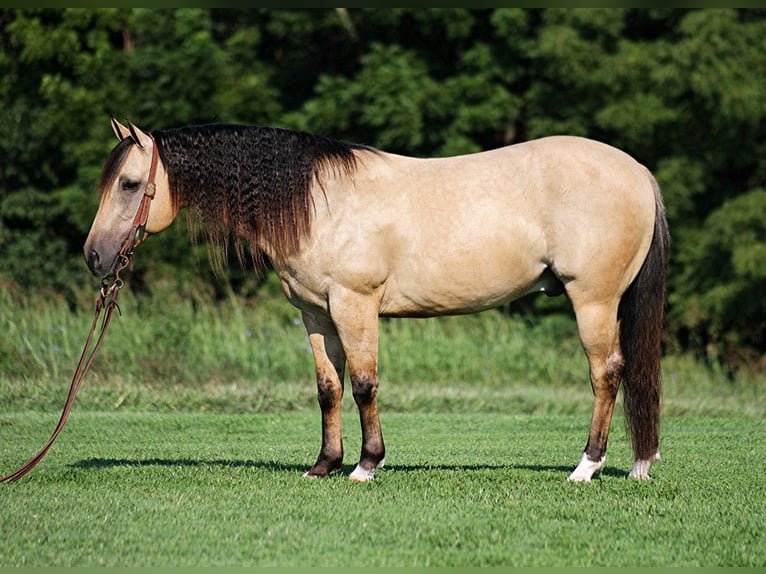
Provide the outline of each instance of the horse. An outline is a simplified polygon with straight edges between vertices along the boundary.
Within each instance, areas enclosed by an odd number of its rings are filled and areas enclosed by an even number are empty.
[[[361,482],[371,480],[385,461],[385,447],[378,412],[378,325],[380,317],[427,317],[478,312],[497,307],[536,291],[570,298],[588,367],[594,402],[586,445],[568,481],[587,482],[604,466],[611,420],[620,384],[624,389],[623,408],[635,460],[627,476],[647,480],[652,463],[659,458],[661,375],[660,360],[670,236],[661,191],[651,172],[628,154],[602,142],[577,136],[555,135],[477,153],[441,158],[416,158],[294,130],[257,126],[214,124],[150,131],[111,120],[119,142],[106,157],[100,181],[100,203],[83,249],[87,265],[96,276],[113,274],[122,244],[134,232],[133,215],[144,201],[151,204],[137,243],[168,228],[182,209],[201,223],[211,245],[226,248],[234,241],[240,258],[249,254],[256,270],[274,269],[288,300],[300,311],[312,350],[321,420],[321,446],[315,463],[303,476],[322,477],[341,470],[344,453],[341,431],[341,405],[347,368],[362,430],[360,458],[349,478]]]

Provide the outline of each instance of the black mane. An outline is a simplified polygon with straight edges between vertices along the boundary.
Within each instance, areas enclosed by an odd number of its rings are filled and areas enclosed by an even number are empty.
[[[298,248],[300,241],[310,230],[313,207],[311,188],[314,179],[322,185],[323,175],[330,169],[342,174],[351,174],[358,167],[354,150],[372,150],[365,146],[350,144],[297,131],[255,126],[212,124],[151,132],[157,143],[161,159],[168,173],[172,201],[179,208],[186,208],[204,226],[213,247],[221,248],[213,259],[214,266],[219,267],[233,232],[241,240],[236,243],[238,256],[242,262],[244,247],[248,248],[257,267],[263,264],[261,252],[257,246],[267,244],[279,255],[289,254]]]

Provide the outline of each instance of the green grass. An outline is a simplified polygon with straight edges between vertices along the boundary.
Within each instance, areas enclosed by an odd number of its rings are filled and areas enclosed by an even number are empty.
[[[578,460],[586,438],[592,399],[574,321],[565,315],[545,314],[533,319],[512,318],[497,312],[429,320],[381,320],[380,405],[388,464],[369,485],[347,481],[360,449],[358,418],[350,395],[344,399],[345,469],[326,480],[301,479],[319,450],[320,428],[311,357],[298,313],[280,296],[273,280],[253,298],[211,305],[203,294],[158,289],[152,298],[121,294],[122,317],[116,317],[92,372],[87,376],[67,427],[42,463],[20,482],[0,485],[0,564],[7,566],[120,565],[290,565],[359,566],[382,565],[658,565],[757,566],[766,563],[764,380],[758,371],[731,374],[688,356],[664,357],[663,462],[654,466],[650,483],[625,480],[632,461],[619,410],[613,422],[607,466],[591,484],[568,484],[565,479]],[[73,311],[60,301],[20,296],[0,288],[0,474],[12,470],[40,448],[55,425],[91,318],[90,295]]]
[[[564,480],[579,456],[587,421],[573,415],[435,414],[389,414],[382,417],[389,452],[387,465],[370,484],[355,484],[347,479],[353,460],[338,474],[322,480],[302,479],[301,474],[311,463],[318,447],[318,416],[308,412],[284,414],[114,413],[78,412],[42,464],[18,483],[1,485],[0,563],[7,566],[248,565],[352,566],[606,565],[763,565],[766,560],[766,492],[764,488],[766,437],[763,421],[744,417],[671,417],[665,420],[662,463],[655,464],[652,482],[636,482],[624,478],[631,461],[623,431],[615,429],[605,470],[590,484],[572,484]],[[0,415],[0,436],[4,445],[0,463],[7,469],[39,446],[54,417],[37,412]],[[346,417],[346,442],[350,460],[359,446],[356,420]]]

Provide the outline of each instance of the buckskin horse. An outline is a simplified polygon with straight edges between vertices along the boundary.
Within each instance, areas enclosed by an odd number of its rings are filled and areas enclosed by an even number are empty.
[[[316,462],[304,475],[321,478],[342,465],[341,405],[346,367],[362,427],[361,456],[349,479],[367,482],[384,463],[385,450],[378,411],[378,317],[422,317],[480,312],[534,292],[568,296],[575,312],[579,336],[588,361],[594,401],[586,447],[568,480],[587,481],[604,465],[611,420],[620,384],[624,386],[624,410],[635,459],[628,477],[647,480],[652,462],[659,459],[660,359],[669,235],[660,189],[650,171],[627,154],[601,142],[574,136],[552,136],[475,154],[433,159],[414,158],[295,131],[268,127],[215,124],[146,132],[111,120],[120,141],[106,158],[100,184],[100,204],[83,250],[91,272],[108,277],[114,271],[122,244],[136,231],[131,222],[140,205],[150,204],[140,239],[165,230],[184,209],[200,218],[212,245],[225,246],[234,238],[240,256],[249,252],[257,269],[270,262],[290,302],[300,310],[313,353],[323,438]]]

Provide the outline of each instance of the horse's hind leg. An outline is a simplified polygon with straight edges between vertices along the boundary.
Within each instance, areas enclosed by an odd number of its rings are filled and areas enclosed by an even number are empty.
[[[303,318],[309,337],[315,363],[317,386],[317,396],[322,415],[322,446],[315,465],[303,476],[318,477],[327,476],[330,472],[340,467],[343,459],[343,451],[341,429],[341,404],[343,393],[343,382],[345,367],[345,356],[336,330],[329,318],[316,316],[303,312]]]
[[[619,326],[617,320],[617,302],[577,304],[577,300],[573,298],[580,337],[589,362],[591,383],[594,395],[594,403],[588,440],[580,462],[568,478],[571,481],[589,481],[594,473],[601,469],[605,461],[610,425],[624,364],[619,342]]]

